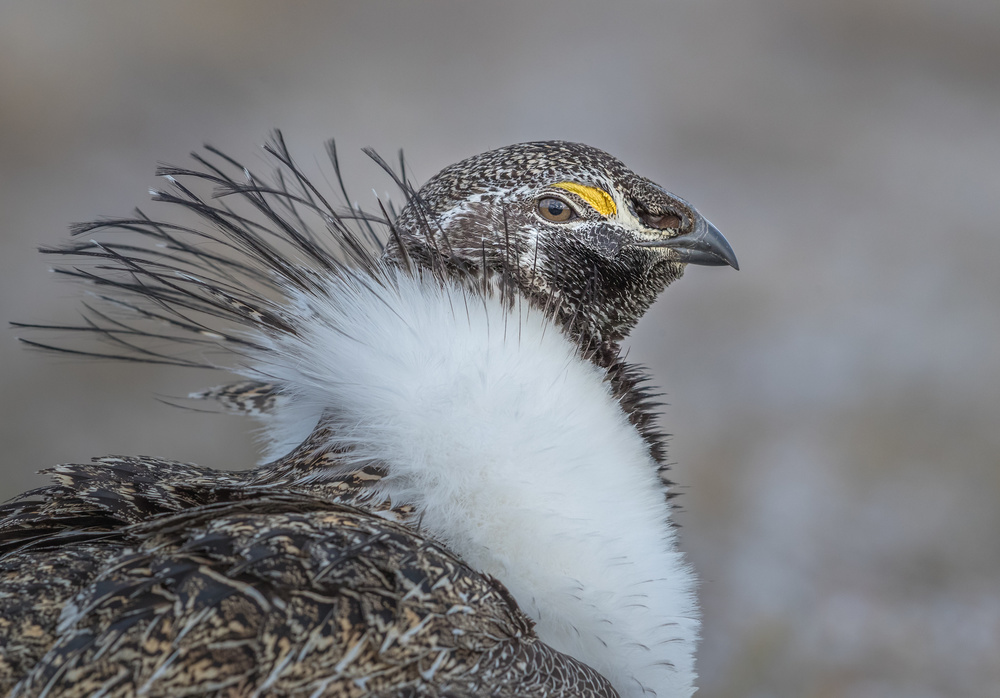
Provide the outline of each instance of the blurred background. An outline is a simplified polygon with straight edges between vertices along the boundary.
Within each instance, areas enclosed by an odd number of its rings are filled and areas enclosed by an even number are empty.
[[[561,138],[599,146],[693,203],[729,237],[743,269],[694,268],[662,297],[635,334],[629,357],[647,365],[667,394],[664,414],[681,502],[681,540],[702,580],[704,623],[699,697],[1000,697],[1000,4],[994,0],[669,0],[634,2],[135,2],[0,3],[0,321],[73,322],[81,288],[52,278],[35,247],[65,240],[69,223],[146,207],[156,162],[187,164],[187,152],[208,141],[258,166],[269,128],[281,127],[301,164],[318,167],[325,138],[337,137],[349,179],[363,205],[392,186],[358,150],[368,144],[391,156],[403,146],[419,182],[464,156],[518,141]],[[256,457],[248,425],[236,418],[183,412],[153,400],[222,382],[218,375],[73,360],[26,351],[6,328],[0,342],[0,496],[42,483],[38,468],[109,453],[152,454],[224,468],[244,467]]]

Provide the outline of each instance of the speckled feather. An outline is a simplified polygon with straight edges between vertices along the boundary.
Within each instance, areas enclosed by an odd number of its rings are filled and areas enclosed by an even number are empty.
[[[86,696],[99,689],[107,696],[244,695],[308,696],[417,695],[615,695],[609,685],[592,670],[538,642],[527,619],[497,582],[473,572],[448,552],[404,527],[363,511],[314,496],[272,493],[244,500],[194,506],[188,501],[170,502],[158,493],[144,503],[152,516],[158,502],[165,506],[150,522],[125,525],[113,512],[76,539],[96,539],[67,545],[57,534],[4,557],[10,565],[43,559],[34,586],[53,596],[48,574],[65,579],[68,570],[89,579],[74,593],[57,595],[46,603],[50,614],[27,626],[37,604],[29,605],[20,627],[4,633],[4,654],[11,654],[19,638],[44,637],[48,641],[22,651],[30,658],[44,649],[44,657],[19,668],[28,672],[11,696]],[[95,520],[115,495],[109,487],[90,513]],[[122,491],[123,512],[132,512],[136,491]],[[62,606],[61,621],[52,634],[53,610]],[[97,492],[75,498],[81,510]],[[548,665],[554,673],[535,671]]]

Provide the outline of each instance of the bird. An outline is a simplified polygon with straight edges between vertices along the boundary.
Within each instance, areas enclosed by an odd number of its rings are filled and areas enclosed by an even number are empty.
[[[239,380],[191,394],[191,401],[257,419],[263,444],[261,465],[224,471],[149,456],[108,456],[47,469],[52,483],[0,504],[0,693],[16,696],[690,696],[695,690],[694,654],[700,627],[694,575],[676,544],[664,436],[657,422],[657,398],[642,368],[625,360],[621,343],[661,292],[691,265],[739,267],[730,243],[694,207],[598,148],[565,141],[537,141],[498,148],[448,166],[417,189],[400,154],[398,167],[366,149],[405,197],[400,207],[379,199],[375,213],[351,203],[332,140],[327,146],[337,198],[300,169],[279,131],[264,145],[275,170],[261,175],[212,145],[192,154],[194,166],[159,168],[167,185],[150,193],[167,218],[135,214],[75,226],[71,243],[42,250],[60,260],[56,272],[84,282],[90,290],[79,325],[14,324],[30,333],[52,330],[97,341],[69,347],[25,337],[26,345],[78,355],[228,371]]]

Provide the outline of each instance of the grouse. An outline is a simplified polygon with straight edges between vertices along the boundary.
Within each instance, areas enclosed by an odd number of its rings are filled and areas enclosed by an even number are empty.
[[[727,241],[694,207],[594,147],[561,141],[523,143],[487,152],[446,168],[416,191],[401,156],[398,170],[370,151],[406,197],[401,209],[380,202],[376,214],[350,204],[332,142],[327,144],[341,204],[302,172],[278,132],[266,147],[277,167],[264,177],[208,145],[190,168],[161,167],[169,186],[151,193],[178,213],[166,219],[135,215],[76,226],[77,242],[44,251],[73,261],[56,271],[87,282],[92,292],[80,325],[56,328],[97,340],[69,347],[26,338],[27,344],[90,356],[228,370],[241,380],[190,396],[259,419],[265,444],[261,466],[223,471],[158,458],[112,456],[46,470],[54,482],[0,505],[0,691],[13,696],[690,696],[694,690],[694,653],[699,627],[693,575],[674,542],[662,435],[654,421],[656,403],[641,369],[623,359],[620,344],[660,292],[691,264],[739,266]]]

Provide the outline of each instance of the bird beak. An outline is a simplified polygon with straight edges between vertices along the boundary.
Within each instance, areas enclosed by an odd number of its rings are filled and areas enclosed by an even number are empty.
[[[706,219],[699,217],[692,232],[673,237],[658,240],[638,242],[639,247],[665,247],[674,249],[682,262],[691,264],[711,266],[723,266],[728,265],[739,271],[739,265],[733,249],[719,230]]]

